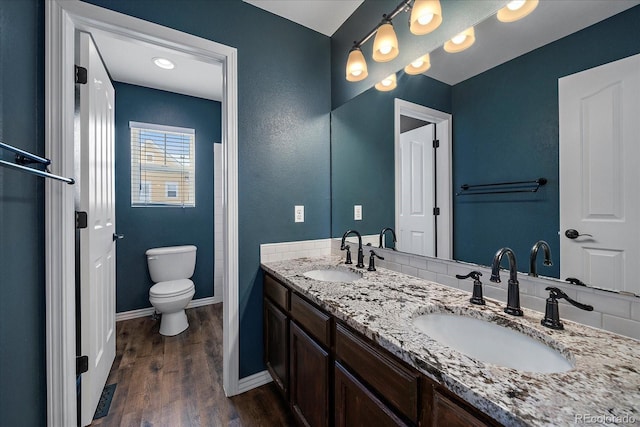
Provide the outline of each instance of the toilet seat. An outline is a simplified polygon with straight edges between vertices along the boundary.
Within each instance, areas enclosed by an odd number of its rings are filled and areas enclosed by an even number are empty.
[[[150,288],[149,295],[154,298],[169,298],[178,297],[194,291],[194,285],[192,281],[188,279],[181,279],[177,280],[167,281],[157,283]]]

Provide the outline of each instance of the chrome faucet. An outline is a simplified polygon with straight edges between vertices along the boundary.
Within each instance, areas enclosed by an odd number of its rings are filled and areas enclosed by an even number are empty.
[[[490,279],[491,282],[499,283],[501,282],[499,273],[501,260],[506,253],[509,263],[510,276],[508,284],[507,307],[503,310],[508,314],[516,316],[523,316],[523,313],[520,307],[519,294],[519,283],[517,279],[517,268],[515,254],[510,248],[505,247],[497,251],[493,259],[492,266],[492,273]]]
[[[391,231],[394,245],[392,249],[392,250],[396,251],[396,243],[397,241],[395,232],[392,228],[388,227],[386,227],[381,230],[379,238],[379,248],[384,248],[384,236],[387,231]]]
[[[529,271],[528,275],[534,277],[538,277],[536,265],[536,260],[538,251],[542,246],[545,258],[543,262],[545,266],[550,266],[552,265],[550,248],[547,242],[542,240],[537,241],[531,249],[530,256],[530,260]]]
[[[352,233],[357,235],[358,239],[358,249],[357,262],[356,267],[360,268],[364,268],[364,259],[361,234],[355,230],[347,230],[343,235],[341,243],[341,250],[346,250],[345,241],[347,236]]]

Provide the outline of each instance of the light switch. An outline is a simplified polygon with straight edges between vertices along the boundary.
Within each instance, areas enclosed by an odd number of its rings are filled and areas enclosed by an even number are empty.
[[[298,205],[297,204],[294,208],[294,218],[295,222],[304,222],[304,206]]]
[[[354,220],[362,220],[362,206],[360,205],[354,205]]]

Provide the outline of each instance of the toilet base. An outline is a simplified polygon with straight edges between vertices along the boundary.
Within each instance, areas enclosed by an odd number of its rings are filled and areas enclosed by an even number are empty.
[[[165,336],[174,336],[179,334],[187,329],[189,325],[186,314],[184,309],[177,312],[171,313],[161,313],[161,321],[159,333]]]

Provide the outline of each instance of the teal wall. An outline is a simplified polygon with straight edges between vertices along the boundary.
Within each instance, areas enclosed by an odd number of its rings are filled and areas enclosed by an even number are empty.
[[[154,284],[149,277],[145,254],[146,249],[155,247],[194,244],[198,248],[195,273],[192,278],[196,291],[194,299],[213,296],[214,256],[214,226],[213,143],[221,141],[221,106],[219,102],[116,82],[114,86],[116,93],[116,134],[116,164],[115,168],[116,190],[116,218],[117,232],[125,235],[125,239],[117,242],[117,278],[116,311],[120,312],[150,307],[149,289]],[[194,129],[196,137],[195,157],[196,161],[196,206],[192,208],[168,207],[131,207],[131,196],[130,121],[167,125]]]
[[[95,0],[95,4],[238,48],[239,209],[240,377],[263,371],[262,340],[262,278],[259,266],[259,243],[325,238],[330,235],[330,129],[330,41],[327,37],[238,0],[162,0]],[[0,424],[15,426],[36,426],[46,424],[44,249],[44,183],[37,178],[0,168],[0,273],[4,297],[0,301]],[[0,0],[0,75],[2,79],[0,122],[0,137],[11,144],[44,155],[44,0]],[[306,222],[293,224],[293,205],[305,204]]]
[[[0,286],[2,293],[0,300],[0,424],[8,426],[43,426],[46,414],[45,343],[44,215],[44,184],[41,178],[0,167]],[[41,2],[25,0],[21,1],[0,1],[0,141],[40,155],[44,155],[44,9]],[[0,150],[0,158],[12,162],[13,156],[4,150]]]
[[[553,267],[544,267],[540,261],[538,273],[559,278],[559,202],[558,161],[559,157],[558,110],[558,79],[562,77],[635,54],[640,53],[640,5],[513,60],[454,86],[452,92],[454,146],[453,150],[454,192],[463,184],[468,184],[526,180],[546,177],[550,182],[536,194],[510,194],[486,196],[454,196],[454,258],[481,264],[490,264],[494,253],[501,247],[511,246],[519,261],[518,271],[528,271],[528,258],[530,249],[537,240],[544,239],[550,244],[554,260]]]
[[[451,86],[423,75],[413,76],[400,73],[398,79],[398,86],[394,91],[382,92],[372,88],[354,98],[331,112],[332,206],[332,237],[339,237],[349,229],[354,229],[363,234],[378,234],[383,227],[395,227],[395,195],[394,154],[394,98],[398,98],[445,112],[451,112]],[[353,205],[362,205],[364,220],[354,221]]]
[[[93,0],[91,3],[238,48],[239,242],[240,377],[244,377],[263,370],[262,337],[262,277],[259,260],[260,243],[326,238],[330,233],[329,132],[330,94],[330,41],[327,37],[238,0],[211,1],[207,0],[190,0],[188,8],[182,0]],[[293,220],[293,205],[305,205],[305,222],[296,224]]]

